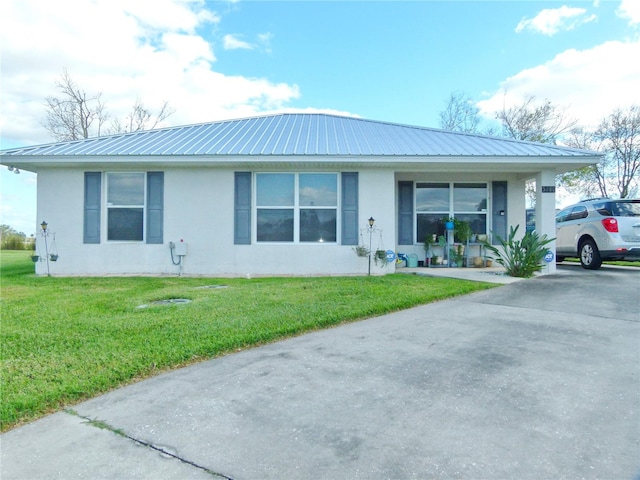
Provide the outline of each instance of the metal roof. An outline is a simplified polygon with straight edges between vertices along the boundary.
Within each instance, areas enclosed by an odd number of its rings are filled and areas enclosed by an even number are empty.
[[[1,157],[38,156],[84,156],[270,156],[444,156],[541,157],[594,156],[594,152],[502,138],[463,133],[356,118],[322,114],[286,113],[144,131],[0,151]]]

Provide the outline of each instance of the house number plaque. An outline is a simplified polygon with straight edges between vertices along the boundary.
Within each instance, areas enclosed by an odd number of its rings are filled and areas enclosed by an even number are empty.
[[[542,193],[555,193],[556,191],[556,187],[554,186],[542,186]]]

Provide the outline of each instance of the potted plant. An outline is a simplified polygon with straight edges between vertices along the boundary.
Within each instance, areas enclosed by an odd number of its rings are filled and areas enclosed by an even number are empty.
[[[369,249],[363,245],[359,245],[352,248],[358,257],[367,257],[369,254]]]
[[[374,260],[376,264],[380,264],[379,263],[383,265],[387,263],[386,255],[386,251],[384,250],[378,249],[377,251],[376,249],[374,256]]]
[[[39,256],[37,255],[33,255],[32,254],[31,259],[34,262],[38,262],[39,260]]]
[[[58,254],[50,254],[50,260],[54,262],[58,260],[59,257]]]
[[[456,239],[461,243],[465,243],[471,239],[473,232],[470,223],[462,220],[454,219],[454,234]]]
[[[451,266],[458,267],[462,267],[464,262],[463,261],[464,257],[463,253],[460,253],[460,247],[464,247],[461,245],[459,245],[455,247],[457,248],[451,248],[450,251],[450,256],[452,264]],[[461,251],[464,252],[464,250]]]

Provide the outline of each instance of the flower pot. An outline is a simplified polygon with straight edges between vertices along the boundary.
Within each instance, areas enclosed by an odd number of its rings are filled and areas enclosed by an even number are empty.
[[[50,254],[50,260],[54,262],[57,261],[59,256],[56,254]]]
[[[366,247],[362,246],[356,246],[358,247],[354,247],[353,249],[358,257],[366,257],[369,255],[369,251]]]
[[[32,255],[31,258],[33,262],[38,262],[39,260],[39,256],[37,255]]]

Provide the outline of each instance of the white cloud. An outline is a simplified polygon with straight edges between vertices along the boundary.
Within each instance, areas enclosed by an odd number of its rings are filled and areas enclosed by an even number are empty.
[[[519,103],[530,94],[540,99],[548,99],[557,105],[567,106],[570,114],[576,117],[582,126],[591,126],[596,124],[616,108],[640,103],[640,63],[628,59],[640,58],[640,40],[626,42],[610,41],[587,50],[565,50],[546,63],[522,71],[508,78],[501,83],[499,91],[493,93],[489,98],[477,103],[483,115],[493,119],[495,112]]]
[[[252,44],[249,43],[238,38],[238,35],[227,34],[223,38],[223,44],[225,50],[246,49],[250,50],[254,48]]]
[[[640,1],[636,0],[622,0],[617,10],[616,9],[616,14],[621,17],[629,20],[629,25],[640,25]]]
[[[593,15],[587,16],[585,8],[579,8],[563,6],[555,9],[545,9],[541,11],[533,18],[521,20],[515,30],[518,34],[525,30],[529,30],[547,35],[552,36],[561,31],[573,30],[579,25],[596,20],[597,16]]]
[[[136,98],[140,97],[148,109],[157,110],[166,99],[177,112],[167,120],[173,125],[202,122],[255,114],[268,110],[286,107],[288,102],[301,96],[298,85],[272,82],[266,79],[226,75],[215,70],[216,57],[213,43],[201,33],[214,31],[220,23],[221,15],[209,9],[206,0],[58,0],[51,2],[36,0],[0,2],[0,18],[5,19],[0,33],[2,94],[0,98],[0,129],[2,133],[2,148],[52,141],[40,123],[44,116],[44,98],[56,94],[55,84],[65,68],[80,87],[90,94],[102,92],[109,115],[120,119],[127,114]],[[268,42],[268,35],[259,42]]]

